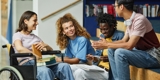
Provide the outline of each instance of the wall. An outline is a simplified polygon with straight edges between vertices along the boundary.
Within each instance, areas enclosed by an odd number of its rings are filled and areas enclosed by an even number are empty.
[[[18,26],[19,20],[24,11],[29,10],[33,10],[33,3],[32,5],[33,1],[31,0],[25,0],[27,1],[19,0],[13,0],[13,31],[11,32],[15,33],[15,29],[16,30]]]
[[[42,18],[58,10],[59,9],[60,9],[71,3],[72,3],[77,0],[33,0],[33,9],[38,15],[38,20],[39,24],[37,29],[38,30],[33,32],[38,35],[42,40],[48,44],[54,49],[59,49],[59,48],[56,44],[56,36],[57,38],[56,28],[55,24],[57,19],[64,15],[66,13],[71,13],[78,21],[82,26],[83,22],[83,2],[82,0],[76,4],[52,16],[42,21],[41,18]],[[39,4],[36,4],[37,3]]]

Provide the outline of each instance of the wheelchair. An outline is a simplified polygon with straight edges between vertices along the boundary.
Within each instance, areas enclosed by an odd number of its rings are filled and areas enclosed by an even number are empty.
[[[15,53],[15,52],[11,44],[5,44],[7,45],[2,45],[3,48],[6,48],[6,46],[9,52],[9,56],[10,60],[9,59],[10,63],[10,66],[6,66],[0,69],[0,80],[37,80],[36,77],[37,73],[37,69],[36,58],[32,53]],[[32,57],[35,62],[34,65],[19,65],[17,58],[19,57]],[[61,55],[62,61],[63,63],[63,53],[62,55],[60,50],[54,50],[52,51],[43,51],[41,52],[43,56],[44,55],[51,55],[55,54],[56,56],[56,54]],[[55,80],[59,80],[58,78],[54,78],[56,79],[52,79]]]

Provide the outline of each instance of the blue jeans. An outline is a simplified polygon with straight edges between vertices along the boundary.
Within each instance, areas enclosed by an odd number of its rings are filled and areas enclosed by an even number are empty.
[[[124,48],[119,48],[117,49],[108,49],[108,54],[110,63],[113,76],[114,80],[130,80],[129,64],[130,65],[131,65],[142,68],[160,67],[160,63],[159,65],[158,60],[153,57],[145,51],[135,49],[131,50],[123,49]]]
[[[37,79],[40,80],[54,80],[55,77],[60,79],[61,80],[74,80],[74,79],[71,68],[70,68],[69,64],[65,63],[59,63],[59,64],[51,66],[48,67],[44,66],[37,67]],[[33,65],[34,64],[34,60],[31,60],[26,63],[22,65]]]

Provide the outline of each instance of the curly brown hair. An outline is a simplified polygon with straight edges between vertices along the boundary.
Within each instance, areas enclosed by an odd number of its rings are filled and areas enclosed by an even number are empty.
[[[56,23],[57,29],[57,42],[56,40],[57,44],[58,46],[59,44],[59,48],[62,50],[66,48],[68,44],[69,38],[69,37],[63,34],[63,29],[62,24],[66,23],[67,22],[72,21],[75,28],[75,32],[76,36],[83,36],[88,39],[90,39],[91,36],[90,35],[85,29],[85,28],[82,27],[73,16],[69,13],[66,14],[62,17],[59,18]]]

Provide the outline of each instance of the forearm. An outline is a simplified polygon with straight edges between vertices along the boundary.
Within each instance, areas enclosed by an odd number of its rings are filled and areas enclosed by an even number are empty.
[[[114,43],[109,43],[107,44],[108,48],[112,48],[115,49],[119,48],[130,49],[130,47],[128,43],[126,42],[118,43],[114,42],[116,43],[112,42]]]
[[[53,51],[53,50],[49,45],[45,47],[47,48],[46,49],[49,51]]]
[[[71,64],[78,64],[79,63],[79,59],[75,58],[72,58],[64,57],[64,62]]]
[[[45,47],[41,50],[46,51],[53,51],[53,50],[49,45],[45,44]]]
[[[18,51],[18,53],[31,53],[33,52],[28,49],[24,47],[22,47],[16,51]]]
[[[126,42],[122,40],[118,40],[118,41],[111,42],[114,43],[122,43]]]

